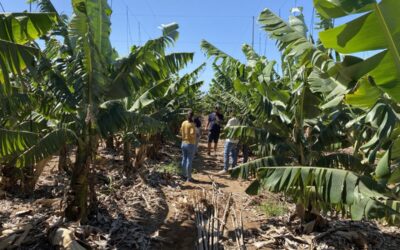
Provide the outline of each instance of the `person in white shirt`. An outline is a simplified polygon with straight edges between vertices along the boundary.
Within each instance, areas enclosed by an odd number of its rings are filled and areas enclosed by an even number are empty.
[[[239,141],[235,139],[228,138],[225,140],[224,151],[224,169],[218,173],[223,174],[227,172],[229,168],[229,162],[231,156],[232,158],[232,168],[236,167],[237,161],[237,146]],[[235,126],[239,126],[240,124],[239,120],[238,120],[233,112],[231,112],[232,117],[227,123],[226,128]]]

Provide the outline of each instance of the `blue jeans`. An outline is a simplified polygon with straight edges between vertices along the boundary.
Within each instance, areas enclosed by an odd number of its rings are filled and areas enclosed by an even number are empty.
[[[224,147],[224,170],[228,171],[229,167],[229,163],[230,155],[232,158],[232,168],[234,168],[237,164],[237,144],[235,143],[230,142],[226,141]]]
[[[194,144],[192,144],[182,143],[181,147],[182,151],[182,161],[181,165],[183,170],[183,175],[187,178],[191,178],[192,167],[192,163],[194,155],[196,149],[196,145]]]

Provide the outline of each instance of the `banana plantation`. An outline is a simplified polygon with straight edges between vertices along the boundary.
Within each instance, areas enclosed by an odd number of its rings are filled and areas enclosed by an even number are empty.
[[[158,37],[130,46],[127,54],[121,55],[110,37],[113,0],[69,0],[72,12],[67,14],[55,7],[56,0],[30,0],[36,11],[0,12],[0,249],[342,249],[400,249],[400,14],[400,0],[324,0],[302,1],[313,6],[313,17],[307,17],[301,7],[292,8],[288,20],[267,7],[255,19],[261,29],[262,35],[272,40],[279,53],[279,59],[263,54],[253,45],[243,44],[241,57],[237,58],[204,37],[197,45],[208,60],[193,68],[195,52],[176,52],[180,33],[178,23],[161,24]],[[185,169],[185,124],[193,124],[192,114],[202,121],[196,155],[193,160],[193,170]],[[226,117],[221,119],[221,138],[214,140],[209,125],[220,113]],[[238,160],[227,172],[221,171],[229,158],[228,143],[233,143]],[[200,75],[208,68],[212,70],[212,79],[207,83]],[[240,125],[229,126],[232,116]],[[11,1],[0,1],[6,9]],[[311,28],[307,18],[315,19]],[[272,4],[265,1],[263,8]]]

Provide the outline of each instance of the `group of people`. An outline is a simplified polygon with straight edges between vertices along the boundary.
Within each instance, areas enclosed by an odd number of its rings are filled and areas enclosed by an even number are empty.
[[[192,165],[193,159],[198,150],[198,144],[200,140],[202,132],[201,129],[201,117],[195,117],[193,111],[190,110],[187,115],[187,119],[182,123],[180,131],[182,140],[181,150],[182,148],[182,161],[181,166],[183,170],[183,176],[187,181],[192,182],[194,181],[191,174],[192,172]],[[211,156],[212,143],[214,143],[213,148],[215,155],[216,153],[221,131],[224,123],[224,117],[217,105],[214,112],[209,115],[206,127],[208,131],[208,143],[207,154]],[[230,164],[230,158],[232,158],[232,169],[237,165],[238,147],[239,140],[227,138],[224,145],[224,165],[222,170],[217,173],[224,174],[229,170]],[[230,118],[227,123],[225,128],[233,126],[239,126],[240,124],[239,120],[237,119],[234,111],[230,111]],[[247,160],[247,151],[245,145],[243,149],[245,163]]]

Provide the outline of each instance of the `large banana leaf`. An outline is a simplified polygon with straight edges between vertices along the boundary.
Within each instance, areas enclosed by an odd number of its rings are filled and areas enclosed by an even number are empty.
[[[169,86],[168,90],[166,91],[165,96],[176,96],[184,94],[185,92],[191,84],[192,81],[198,78],[198,75],[202,72],[205,67],[206,63],[201,64],[201,65],[191,72],[187,73],[181,77],[180,77],[179,81],[177,81]],[[194,88],[189,88],[192,89]]]
[[[93,39],[92,43],[96,47],[92,49],[97,49],[99,54],[100,52],[105,63],[111,63],[112,55],[112,49],[109,37],[111,32],[111,24],[110,17],[112,12],[106,0],[73,0],[72,4],[74,8],[74,14],[77,16],[83,15],[81,21],[85,22],[84,25],[82,23],[79,27],[75,27],[80,29],[80,36],[84,37],[85,33],[83,32],[90,32],[90,37],[89,38]]]
[[[395,159],[399,159],[400,157],[400,136],[399,136],[395,138],[393,143],[392,152],[392,158]]]
[[[282,157],[267,156],[241,165],[231,170],[230,169],[231,176],[232,178],[236,178],[247,179],[251,176],[255,176],[258,170],[258,169],[269,166],[280,166],[290,162],[290,159],[286,159]]]
[[[155,102],[156,99],[161,98],[165,95],[168,89],[170,82],[169,80],[165,80],[163,81],[155,84],[138,97],[135,102],[129,110],[130,111],[136,111],[144,108],[150,105]]]
[[[97,120],[98,126],[101,134],[105,137],[123,130],[137,133],[154,134],[157,132],[161,131],[164,125],[163,123],[147,115],[134,111],[128,111],[125,107],[122,101],[109,101],[101,104]]]
[[[390,149],[388,150],[387,150],[384,156],[380,159],[378,163],[375,171],[375,175],[377,179],[384,183],[386,182],[388,178],[390,178],[391,173],[391,169],[390,165],[391,161],[391,149]]]
[[[305,23],[305,19],[303,13],[303,8],[301,7],[294,7],[296,8],[292,8],[291,13],[292,11],[292,15],[289,16],[289,25],[295,30],[300,33],[305,37],[307,36],[308,29],[306,24]]]
[[[283,140],[284,138],[289,136],[289,132],[285,130],[285,126],[282,124],[276,124],[275,128],[279,128],[280,130],[275,129],[275,130],[270,127],[266,126],[262,128],[259,128],[247,126],[232,126],[225,129],[226,137],[229,138],[233,138],[238,139],[243,142],[249,143],[253,143],[255,142],[265,144],[272,143],[276,143]],[[272,131],[275,132],[277,133],[272,133]]]
[[[327,167],[332,168],[349,170],[355,172],[359,174],[370,173],[371,169],[367,164],[363,164],[361,160],[361,159],[351,155],[343,153],[332,153],[334,154],[325,155],[320,157],[316,163],[316,165],[323,167]]]
[[[0,129],[0,143],[1,147],[0,154],[0,159],[6,156],[20,152],[22,152],[27,149],[31,147],[36,143],[39,138],[37,134],[25,131],[13,131],[4,129]]]
[[[31,71],[34,67],[35,58],[39,55],[39,51],[35,48],[28,46],[18,44],[4,40],[0,40],[0,84],[5,84],[4,92],[9,92],[10,86],[9,87],[10,78],[9,74],[18,75],[22,75],[23,71],[27,69]]]
[[[87,83],[86,87],[89,89],[87,98],[91,101],[99,102],[100,96],[110,82],[107,77],[108,69],[108,64],[111,60],[112,52],[111,45],[109,40],[110,32],[110,19],[111,11],[106,0],[94,0],[90,1],[82,0],[72,0],[74,14],[69,24],[69,32],[71,39],[71,45],[74,50],[75,57],[80,54],[83,54],[82,60],[85,68],[85,72],[82,72],[82,77],[85,77]]]
[[[339,82],[338,82],[336,78],[331,76],[325,72],[322,72],[319,68],[314,68],[309,76],[308,81],[310,85],[310,89],[312,92],[316,92],[325,94],[325,104],[321,107],[324,109],[335,107],[342,101],[346,92],[346,88]]]
[[[228,59],[236,61],[238,61],[226,53],[220,50],[209,42],[205,40],[202,40],[201,43],[201,47],[208,57],[214,56],[216,59],[216,60],[220,58],[223,59]]]
[[[47,34],[47,33],[53,26],[57,21],[56,17],[54,13],[0,13],[0,40],[4,40],[12,42],[19,44],[25,44]]]
[[[194,53],[171,53],[162,58],[158,60],[159,67],[165,71],[165,73],[170,74],[175,74],[177,73],[185,67],[188,63],[193,61]],[[167,75],[164,76],[167,77]]]
[[[48,157],[57,153],[66,142],[76,139],[75,133],[67,129],[56,129],[40,138],[39,134],[25,131],[15,131],[0,129],[0,141],[1,145],[0,156],[0,161],[6,160],[9,163],[15,164],[17,168],[35,164]]]
[[[303,65],[310,66],[314,66],[318,68],[322,71],[334,75],[338,74],[339,65],[338,65],[330,58],[328,54],[316,48],[306,37],[303,32],[296,28],[292,27],[268,9],[266,9],[259,15],[259,21],[265,31],[269,33],[271,38],[277,40],[279,49],[283,52],[284,58],[292,60],[298,60]],[[349,81],[348,77],[342,79],[343,75],[337,75],[336,79],[343,84],[347,84]]]
[[[360,148],[362,149],[366,149],[370,150],[369,158],[370,162],[374,162],[377,151],[379,150],[382,143],[384,141],[391,137],[396,124],[399,122],[399,118],[391,106],[385,103],[378,102],[367,114],[365,118],[365,123],[368,123],[375,130],[374,133],[369,141]]]
[[[39,56],[39,49],[26,45],[27,43],[36,39],[41,36],[45,35],[53,26],[57,20],[54,14],[50,13],[0,13],[0,84],[5,84],[5,91],[9,91],[9,74],[16,75],[21,75],[24,70],[27,69],[31,70],[34,66],[35,57]]]
[[[382,50],[382,51],[362,62],[358,66],[360,77],[367,74],[373,77],[375,83],[378,88],[386,93],[398,102],[400,101],[400,32],[398,28],[400,24],[400,15],[397,13],[400,8],[400,1],[396,0],[383,0],[378,3],[375,1],[351,1],[360,4],[352,4],[355,9],[365,6],[359,10],[367,13],[347,23],[326,31],[320,32],[320,39],[325,47],[334,49],[338,52],[348,54],[353,53]],[[341,8],[345,8],[345,4],[350,3],[350,1],[340,1],[336,4]],[[335,15],[324,9],[318,8],[322,13]],[[319,3],[328,2],[332,2],[327,0],[323,1]]]
[[[359,81],[357,85],[357,89],[353,93],[345,95],[345,102],[355,107],[361,108],[368,109],[372,108],[376,103],[383,95],[383,91],[376,87],[375,83],[371,79],[367,77],[362,77]]]
[[[372,4],[377,2],[374,0],[356,0],[358,1],[352,0],[314,0],[314,5],[318,10],[321,15],[326,18],[336,18],[345,16],[351,14],[363,12],[369,10],[373,8]]]
[[[15,161],[16,167],[22,167],[36,164],[42,160],[47,158],[55,154],[67,143],[76,139],[77,139],[76,135],[73,131],[66,129],[56,129],[47,134],[42,138],[39,139],[34,145],[23,152],[17,157]]]
[[[356,220],[360,220],[364,218],[382,218],[386,217],[389,221],[397,223],[400,221],[400,201],[385,194],[385,187],[366,176],[360,176],[350,171],[337,169],[314,167],[267,167],[258,169],[258,177],[256,181],[251,184],[247,190],[248,193],[255,194],[264,188],[274,192],[285,192],[307,201],[311,198],[319,203],[325,204],[327,208],[340,207],[345,211],[349,212],[352,219]]]
[[[139,92],[143,89],[148,88],[151,83],[166,79],[172,74],[176,74],[186,65],[193,60],[194,53],[173,53],[166,55],[165,52],[165,48],[173,43],[177,39],[179,26],[174,23],[167,25],[163,25],[163,35],[159,38],[147,41],[143,46],[139,47],[133,46],[128,57],[120,59],[113,64],[114,68],[111,77],[113,79],[107,90],[106,95],[114,99],[122,98],[132,96],[134,91]]]

